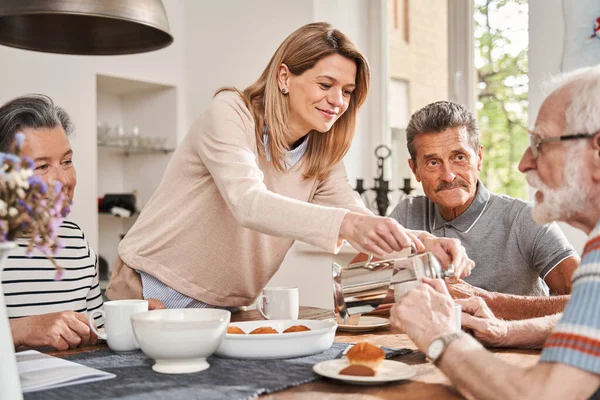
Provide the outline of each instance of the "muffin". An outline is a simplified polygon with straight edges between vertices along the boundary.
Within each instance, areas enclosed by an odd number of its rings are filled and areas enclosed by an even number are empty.
[[[236,326],[228,326],[227,331],[228,334],[245,334],[245,332],[240,328]]]
[[[366,366],[376,371],[378,367],[385,357],[385,352],[376,346],[366,342],[362,342],[355,345],[347,352],[346,356],[350,364],[356,364]]]
[[[295,326],[291,326],[283,331],[283,333],[289,333],[298,332],[308,331],[312,330],[304,325],[293,325]]]
[[[375,376],[375,371],[371,368],[365,365],[353,364],[339,371],[340,376],[341,375],[362,376]]]
[[[250,334],[275,334],[279,333],[278,331],[271,327],[259,327],[250,332]]]

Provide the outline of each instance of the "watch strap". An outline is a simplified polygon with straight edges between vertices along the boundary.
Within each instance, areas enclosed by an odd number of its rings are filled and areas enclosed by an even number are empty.
[[[436,339],[437,340],[441,340],[443,344],[443,347],[441,351],[436,358],[432,360],[434,364],[438,365],[437,364],[446,350],[450,343],[456,339],[457,339],[462,336],[464,332],[461,330],[462,331],[453,332],[442,336]]]

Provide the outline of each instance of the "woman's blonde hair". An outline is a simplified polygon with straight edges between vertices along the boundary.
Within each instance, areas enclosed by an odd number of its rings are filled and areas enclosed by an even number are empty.
[[[287,37],[274,54],[258,80],[240,93],[255,119],[257,143],[263,143],[263,127],[268,126],[268,146],[272,161],[278,170],[284,171],[284,153],[289,150],[285,139],[289,137],[287,124],[288,118],[288,97],[280,92],[277,80],[278,71],[281,64],[285,64],[293,75],[299,75],[314,67],[317,62],[330,55],[338,54],[355,62],[357,67],[355,89],[352,93],[348,108],[339,118],[328,132],[324,133],[313,131],[308,132],[308,147],[305,155],[304,178],[324,179],[335,164],[341,161],[349,149],[354,135],[357,111],[365,100],[369,89],[370,73],[368,62],[363,55],[345,35],[326,23],[311,23],[300,28]],[[260,156],[265,157],[264,147],[259,145],[258,149]],[[229,90],[233,88],[225,88],[218,91]]]

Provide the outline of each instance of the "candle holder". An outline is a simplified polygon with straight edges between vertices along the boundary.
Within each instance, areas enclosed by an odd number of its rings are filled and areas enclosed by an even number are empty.
[[[353,189],[362,197],[362,194],[367,191],[366,190],[363,185],[364,181],[363,179],[357,179],[356,188]]]
[[[390,204],[388,195],[391,191],[389,188],[389,180],[384,180],[384,168],[385,160],[391,156],[391,149],[385,145],[378,145],[374,152],[377,159],[377,176],[375,179],[375,185],[371,190],[375,191],[376,195],[375,199],[379,215],[383,216],[387,216],[387,210]]]
[[[404,186],[400,188],[399,189],[407,195],[410,195],[413,190],[415,190],[415,188],[411,187],[411,179],[409,178],[404,178]]]

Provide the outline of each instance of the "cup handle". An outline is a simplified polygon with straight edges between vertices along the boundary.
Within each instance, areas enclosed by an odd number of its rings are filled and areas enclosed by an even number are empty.
[[[270,316],[264,313],[263,308],[263,304],[266,303],[268,304],[268,298],[266,295],[262,295],[260,296],[259,296],[256,302],[256,307],[261,316],[265,319],[270,319]]]
[[[99,314],[106,320],[105,316],[105,312],[102,310],[94,310],[89,314],[88,319],[89,325],[91,330],[100,338],[104,340],[108,340],[106,334],[101,334],[96,328],[94,320],[94,316],[95,314]]]

